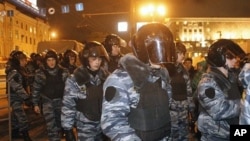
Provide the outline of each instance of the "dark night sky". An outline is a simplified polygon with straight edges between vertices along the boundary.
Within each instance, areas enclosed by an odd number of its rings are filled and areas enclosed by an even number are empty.
[[[129,14],[95,15],[97,16],[84,16],[84,14],[106,13],[125,12],[130,12],[130,0],[38,0],[38,6],[47,8],[52,7],[56,9],[55,15],[48,15],[48,20],[53,30],[58,30],[59,38],[66,39],[75,39],[81,41],[88,39],[89,35],[95,32],[100,32],[105,34],[112,33],[116,33],[122,37],[126,38],[129,36],[120,34],[122,33],[117,33],[117,22],[122,20],[125,21],[129,21]],[[250,11],[249,13],[250,5],[249,0],[165,0],[166,5],[168,9],[168,17],[172,18],[179,17],[239,17],[250,18]],[[68,4],[72,7],[76,2],[83,2],[84,6],[84,11],[80,12],[76,12],[72,8],[69,14],[62,14],[60,10],[60,5]],[[145,1],[147,0],[133,0],[134,4]]]
[[[117,12],[129,12],[129,0],[73,0],[39,0],[43,2],[37,3],[42,7],[46,7],[47,9],[50,7],[54,7],[56,12],[52,15],[47,14],[48,20],[52,28],[50,29],[58,31],[59,38],[68,39],[75,39],[81,41],[86,40],[90,34],[93,34],[93,32],[100,32],[106,35],[110,33],[117,33],[117,29],[116,25],[118,21],[128,21],[129,17],[129,14],[114,14]],[[84,11],[80,12],[76,12],[74,8],[74,4],[78,2],[84,2]],[[65,4],[69,4],[71,8],[70,13],[62,14],[60,10],[60,6]],[[95,14],[99,13],[100,15],[89,16],[85,14]],[[115,13],[110,15],[101,15],[104,13]]]

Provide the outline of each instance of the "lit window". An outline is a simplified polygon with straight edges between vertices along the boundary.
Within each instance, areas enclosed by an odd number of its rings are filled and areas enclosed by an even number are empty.
[[[76,3],[75,6],[76,11],[83,11],[84,10],[84,6],[83,3]]]
[[[121,32],[126,32],[128,29],[128,23],[126,22],[118,22],[118,31]]]
[[[65,13],[69,13],[69,5],[62,5],[61,8],[62,13],[65,14]]]

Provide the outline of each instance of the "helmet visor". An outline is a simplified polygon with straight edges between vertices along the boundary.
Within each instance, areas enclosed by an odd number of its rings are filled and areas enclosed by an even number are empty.
[[[147,50],[148,56],[151,62],[155,64],[162,64],[167,62],[166,49],[166,42],[163,41],[159,39],[155,38],[154,39],[150,38],[152,39],[147,39],[145,43],[146,48]]]

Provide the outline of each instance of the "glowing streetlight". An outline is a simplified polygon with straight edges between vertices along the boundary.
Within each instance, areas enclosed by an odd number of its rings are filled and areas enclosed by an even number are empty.
[[[53,31],[50,33],[51,39],[55,39],[57,37],[57,33],[54,31]]]
[[[157,4],[149,3],[151,4],[143,5],[139,8],[139,11],[140,15],[145,16],[150,16],[154,22],[154,18],[157,17],[164,17],[166,14],[166,7],[162,4]]]

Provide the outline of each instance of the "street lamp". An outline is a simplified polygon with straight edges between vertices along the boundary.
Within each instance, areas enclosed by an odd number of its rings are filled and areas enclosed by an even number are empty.
[[[53,30],[50,34],[51,40],[58,38],[57,37],[57,33],[54,31]]]
[[[154,3],[148,3],[150,4],[142,5],[141,6],[139,9],[139,13],[140,15],[145,17],[146,16],[150,16],[152,21],[153,22],[154,22],[156,17],[164,17],[166,14],[166,8],[164,4]]]

